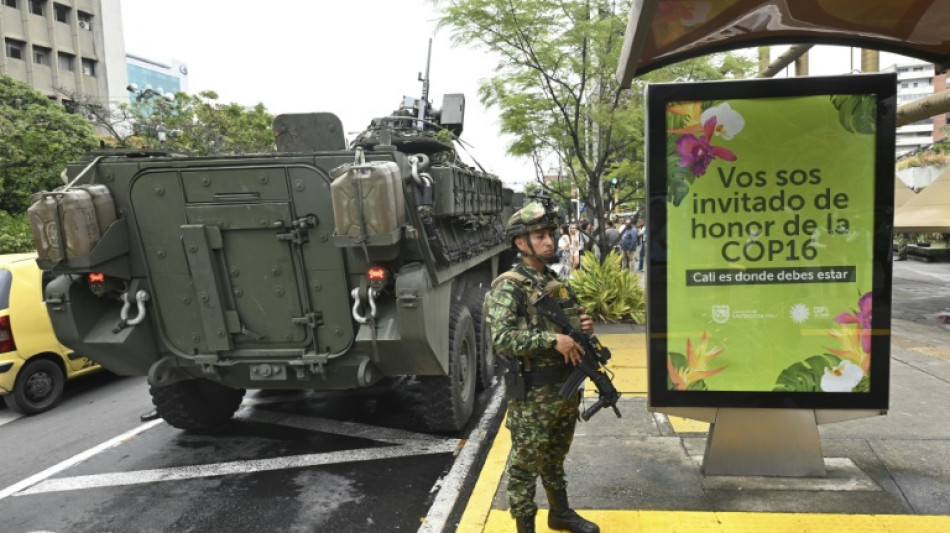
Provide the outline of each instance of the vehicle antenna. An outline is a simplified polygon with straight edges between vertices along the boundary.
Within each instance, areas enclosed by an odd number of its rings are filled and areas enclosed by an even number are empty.
[[[418,109],[418,117],[419,121],[417,127],[420,131],[424,129],[424,124],[423,122],[426,118],[427,107],[429,106],[428,100],[430,80],[430,70],[432,46],[432,37],[429,38],[426,66],[424,77],[421,72],[418,77],[418,81],[421,81],[423,85],[421,99]]]

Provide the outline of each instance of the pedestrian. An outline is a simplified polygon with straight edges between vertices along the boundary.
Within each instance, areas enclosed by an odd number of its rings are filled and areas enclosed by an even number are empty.
[[[621,248],[623,256],[623,267],[632,271],[636,268],[637,260],[636,254],[638,241],[638,230],[633,226],[632,221],[627,220],[628,228],[623,234],[621,238]]]
[[[629,217],[623,220],[620,229],[620,239],[618,243],[618,251],[621,256],[621,267],[626,269],[630,268],[627,256],[623,247],[623,239],[627,232],[634,228],[632,221]]]
[[[570,336],[563,334],[558,326],[535,310],[534,304],[543,294],[553,293],[575,328],[593,333],[593,320],[584,313],[569,286],[546,266],[554,260],[555,245],[553,231],[557,226],[557,215],[546,211],[542,203],[532,202],[514,214],[508,222],[506,236],[521,254],[521,264],[495,279],[485,302],[486,326],[495,352],[509,369],[505,377],[508,406],[506,426],[510,431],[512,444],[509,458],[507,494],[510,512],[516,522],[517,531],[534,533],[537,508],[534,499],[539,476],[549,503],[548,528],[579,533],[599,533],[599,526],[581,517],[568,505],[564,463],[573,438],[580,399],[579,391],[566,399],[559,394],[560,389],[585,352]]]
[[[582,257],[587,251],[593,251],[598,262],[600,259],[599,249],[595,248],[595,242],[591,234],[591,230],[590,223],[584,219],[580,219],[578,225],[579,255]]]
[[[902,261],[906,260],[907,256],[908,244],[908,237],[907,233],[898,233],[897,253],[894,257],[894,261]]]
[[[640,219],[637,226],[639,247],[638,254],[638,267],[637,271],[641,273],[644,271],[644,261],[647,238],[647,232],[644,219]]]
[[[563,224],[559,227],[561,233],[558,242],[557,250],[559,262],[563,265],[562,269],[569,274],[570,270],[571,251],[570,246],[571,241],[567,224]]]
[[[605,225],[606,226],[605,233],[606,238],[608,246],[608,250],[616,250],[619,244],[620,240],[620,231],[615,228],[613,221],[607,221]]]
[[[579,268],[580,262],[580,251],[579,253],[580,245],[579,235],[575,225],[571,224],[569,228],[569,240],[570,262],[570,266],[572,270]]]

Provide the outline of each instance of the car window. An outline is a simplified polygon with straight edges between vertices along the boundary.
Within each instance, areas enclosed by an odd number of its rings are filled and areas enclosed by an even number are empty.
[[[6,310],[9,306],[9,297],[12,280],[12,273],[5,269],[0,269],[0,310]]]

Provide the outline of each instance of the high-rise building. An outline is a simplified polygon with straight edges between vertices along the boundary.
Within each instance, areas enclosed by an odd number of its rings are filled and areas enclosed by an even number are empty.
[[[883,72],[896,72],[898,77],[897,86],[897,106],[903,105],[935,93],[935,70],[933,64],[912,60],[911,61],[894,64],[882,69]],[[941,138],[943,134],[942,128],[937,123],[946,124],[945,115],[939,115],[899,127],[896,132],[896,155],[900,156],[930,145]]]
[[[793,63],[778,73],[775,77],[787,77],[802,75],[799,71],[804,70],[806,75],[842,75],[850,73],[859,73],[863,67],[869,67],[868,71],[897,72],[897,106],[903,105],[946,89],[946,74],[936,74],[933,64],[907,57],[883,52],[873,58],[871,65],[863,65],[862,49],[837,46],[817,45],[808,51],[803,63]],[[928,146],[946,137],[947,114],[942,114],[897,128],[895,154],[899,157]],[[777,57],[786,51],[786,47],[770,47],[770,60],[774,61]],[[879,65],[890,65],[883,68]]]
[[[25,82],[52,99],[69,104],[69,94],[80,94],[87,99],[105,104],[127,99],[125,54],[119,0],[0,0],[0,38],[4,42],[0,54],[0,75],[4,74]]]
[[[167,64],[131,54],[126,54],[128,84],[134,84],[141,90],[150,88],[160,94],[167,93],[188,92],[188,70],[185,64],[175,60]]]

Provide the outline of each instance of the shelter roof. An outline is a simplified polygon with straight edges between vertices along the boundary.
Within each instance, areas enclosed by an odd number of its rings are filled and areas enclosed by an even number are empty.
[[[946,69],[950,60],[950,0],[711,0],[698,2],[678,0],[636,0],[630,14],[617,77],[623,87],[629,87],[632,78],[666,65],[694,57],[741,48],[773,44],[834,44],[883,50],[919,58]]]
[[[950,167],[938,176],[934,182],[903,204],[896,208],[894,222],[896,232],[935,232],[946,233],[950,232]]]
[[[902,206],[915,197],[916,194],[914,190],[909,187],[899,178],[895,177],[895,189],[894,198],[895,208]]]

